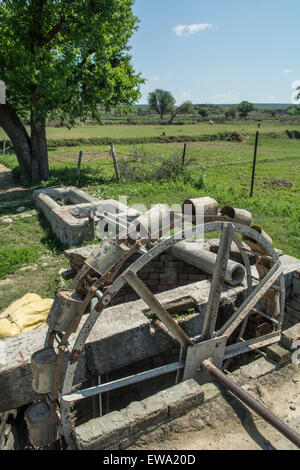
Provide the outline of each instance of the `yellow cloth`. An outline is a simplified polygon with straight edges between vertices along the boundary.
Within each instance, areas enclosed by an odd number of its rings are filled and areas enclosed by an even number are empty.
[[[5,311],[0,314],[0,338],[11,337],[16,336],[27,331],[33,330],[46,325],[45,321],[47,317],[53,302],[53,299],[43,299],[37,294],[28,293],[20,299],[12,303]]]

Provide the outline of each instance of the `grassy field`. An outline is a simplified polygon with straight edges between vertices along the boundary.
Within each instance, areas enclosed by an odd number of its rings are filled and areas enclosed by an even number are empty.
[[[178,136],[182,135],[193,136],[221,133],[235,131],[248,133],[253,136],[257,129],[257,123],[252,121],[236,121],[223,124],[215,124],[213,126],[206,122],[195,124],[178,125],[174,124],[170,125],[104,125],[76,126],[70,130],[65,127],[59,128],[51,127],[47,127],[47,138],[56,140],[67,139],[90,138],[102,138],[107,137],[112,138],[124,138],[147,137],[160,136],[164,131],[167,136]],[[284,124],[274,121],[264,122],[260,130],[261,134],[278,134],[278,136],[283,136],[287,128],[295,129],[300,131],[300,124]],[[0,130],[0,139],[4,138],[4,132]]]
[[[186,160],[189,164],[187,174],[163,181],[155,180],[147,181],[147,174],[157,164],[153,162],[153,155],[165,161],[181,158],[183,143],[164,144],[116,145],[116,150],[119,161],[124,161],[134,172],[136,167],[141,167],[145,174],[144,181],[124,181],[119,184],[115,183],[113,166],[108,146],[88,146],[60,148],[49,152],[51,176],[46,185],[71,184],[83,188],[91,194],[101,199],[118,198],[120,194],[127,196],[129,204],[142,203],[149,207],[153,203],[180,204],[188,197],[210,196],[215,198],[221,207],[226,204],[252,211],[254,224],[259,225],[273,238],[274,246],[283,249],[285,253],[300,258],[300,141],[288,139],[284,132],[286,127],[277,127],[275,139],[271,135],[277,125],[263,126],[259,143],[255,186],[253,199],[249,197],[253,154],[254,134],[257,128],[256,124],[249,124],[246,130],[252,137],[245,143],[219,141],[213,142],[190,142],[187,147]],[[0,310],[27,291],[36,292],[44,296],[53,296],[58,286],[58,268],[68,265],[63,256],[63,248],[52,235],[47,224],[41,215],[35,214],[29,219],[16,218],[12,226],[6,226],[0,222],[0,279],[8,278],[13,281],[2,287],[0,282]],[[123,132],[132,136],[140,132],[169,132],[168,126],[98,126],[97,132]],[[184,132],[215,132],[217,126],[209,126],[186,125],[177,129],[184,128]],[[15,155],[0,156],[0,161],[13,169],[17,166]],[[83,150],[82,170],[80,177],[76,177],[77,158],[79,150]],[[69,132],[95,132],[95,128],[77,128]],[[21,266],[34,265],[34,271],[20,271]],[[4,215],[15,215],[15,211],[0,211],[0,217]],[[68,132],[61,129],[49,129],[52,133]],[[171,131],[176,131],[177,126],[172,126]],[[284,180],[284,184],[278,184],[278,180]],[[243,130],[235,127],[231,130]]]
[[[257,129],[257,124],[252,122],[248,123],[247,121],[241,122],[223,124],[216,124],[212,126],[206,122],[197,124],[185,125],[132,125],[88,126],[79,126],[75,127],[70,130],[66,128],[47,128],[47,139],[71,139],[80,138],[103,137],[117,138],[128,137],[145,137],[158,136],[165,132],[165,134],[170,136],[183,135],[192,135],[194,136],[203,134],[220,133],[231,131],[243,132],[245,131],[254,136]],[[274,122],[270,122],[263,125],[260,130],[262,134],[274,133],[283,134],[288,126]],[[300,131],[300,125],[292,127]]]

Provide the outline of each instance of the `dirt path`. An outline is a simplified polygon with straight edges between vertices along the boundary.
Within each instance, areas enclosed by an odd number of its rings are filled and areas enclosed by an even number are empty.
[[[297,450],[296,446],[270,425],[235,399],[225,394],[218,400],[219,404],[213,408],[204,416],[199,411],[201,407],[197,408],[184,416],[139,439],[131,449],[168,450]],[[300,434],[300,366],[292,374],[288,373],[283,369],[262,378],[256,383],[249,386],[249,393],[269,408],[277,416]]]
[[[21,199],[30,195],[31,191],[20,186],[17,180],[15,179],[11,170],[0,163],[0,201],[16,199]]]

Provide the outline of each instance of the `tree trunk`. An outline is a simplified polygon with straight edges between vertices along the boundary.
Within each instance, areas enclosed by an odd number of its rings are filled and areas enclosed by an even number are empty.
[[[32,180],[44,180],[48,179],[49,175],[48,157],[46,136],[45,125],[45,120],[42,116],[36,115],[32,111],[31,116],[31,137],[32,159]]]
[[[31,142],[27,132],[14,110],[7,104],[0,104],[0,125],[4,130],[10,139],[17,157],[20,168],[23,181],[27,180],[31,180]]]
[[[0,125],[4,130],[10,139],[17,157],[21,172],[22,181],[30,180],[28,181],[37,180],[35,181],[46,180],[49,176],[48,157],[45,124],[45,118],[34,113],[31,114],[31,137],[30,137],[15,111],[7,104],[0,104]]]

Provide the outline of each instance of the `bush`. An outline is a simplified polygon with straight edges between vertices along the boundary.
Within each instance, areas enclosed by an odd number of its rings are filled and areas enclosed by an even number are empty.
[[[134,182],[157,181],[176,181],[180,180],[184,183],[192,184],[195,188],[199,189],[203,188],[205,181],[205,168],[202,168],[199,176],[195,177],[189,168],[193,160],[186,159],[184,167],[182,167],[182,156],[175,154],[168,157],[153,156],[145,152],[143,148],[138,149],[134,147],[133,152],[133,157],[130,159],[123,159],[119,161],[119,169],[121,178],[123,182]]]

